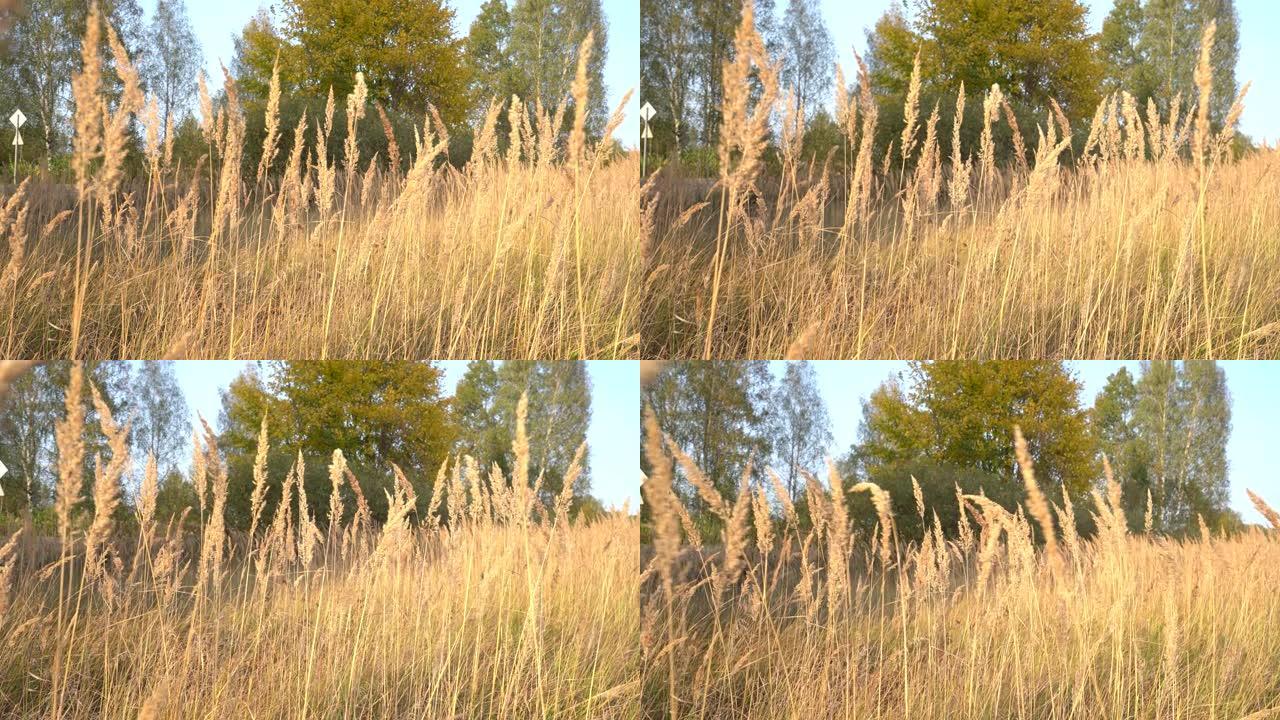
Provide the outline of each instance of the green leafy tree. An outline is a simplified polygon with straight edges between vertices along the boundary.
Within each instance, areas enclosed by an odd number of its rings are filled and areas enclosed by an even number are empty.
[[[508,434],[499,421],[497,402],[499,379],[496,362],[487,360],[470,361],[466,372],[457,385],[451,411],[453,421],[458,430],[458,440],[455,448],[458,454],[471,456],[482,463],[503,458],[510,448]]]
[[[659,156],[679,153],[694,137],[696,126],[691,123],[691,101],[698,72],[695,37],[692,31],[694,21],[692,3],[681,0],[642,0],[640,25],[642,54],[641,77],[641,99],[651,103],[658,113],[650,123],[653,133],[652,152]]]
[[[594,47],[588,63],[589,106],[587,116],[588,133],[598,137],[606,119],[605,89],[603,71],[607,56],[607,25],[599,0],[516,0],[511,12],[512,26],[509,48],[512,74],[515,79],[516,94],[530,104],[539,99],[550,109],[568,96],[575,75],[580,44],[589,32],[594,34]]]
[[[1137,72],[1131,79],[1136,90],[1135,95],[1144,104],[1147,97],[1156,97],[1166,109],[1176,93],[1183,92],[1184,106],[1191,106],[1197,98],[1194,88],[1194,68],[1196,64],[1200,29],[1187,0],[1146,0],[1143,10],[1142,22],[1138,33],[1137,44],[1142,60]]]
[[[850,454],[850,476],[859,471],[871,477],[878,477],[881,469],[903,462],[922,459],[929,455],[932,439],[928,416],[917,407],[902,377],[896,376],[884,382],[865,399],[861,401],[861,417],[858,440]]]
[[[485,0],[471,26],[465,44],[465,60],[470,79],[474,121],[478,121],[488,102],[494,100],[505,101],[518,90],[512,74],[514,70],[511,45],[513,28],[512,17],[505,0]]]
[[[824,103],[828,95],[835,58],[835,50],[816,0],[788,0],[781,32],[781,57],[784,80],[795,93],[799,105],[810,117]]]
[[[530,450],[530,483],[542,473],[544,500],[549,500],[563,488],[564,477],[577,449],[585,439],[591,415],[591,387],[584,363],[578,362],[505,361],[499,365],[486,361],[472,362],[457,388],[454,416],[459,428],[459,450],[472,454],[481,464],[497,463],[509,480],[515,463],[512,447],[515,436],[517,410],[521,394],[528,394],[526,427]],[[579,502],[589,496],[590,484],[589,464],[584,456],[583,471],[573,491]]]
[[[82,498],[78,507],[87,512],[92,512],[94,506],[92,494],[94,460],[96,456],[107,456],[110,452],[99,415],[93,403],[92,388],[96,387],[116,422],[121,425],[130,420],[135,410],[130,397],[131,378],[129,365],[124,362],[86,361],[82,363],[84,381],[81,400],[85,408],[85,422],[83,434],[85,442],[85,451],[80,494]],[[72,363],[60,361],[45,365],[49,381],[57,389],[60,405],[57,416],[60,420],[65,412],[61,405],[69,383]],[[54,428],[49,428],[50,438]]]
[[[175,113],[181,114],[188,105],[196,89],[196,76],[203,64],[202,49],[191,25],[183,0],[158,0],[155,12],[147,32],[148,51],[144,55],[143,67],[151,92],[157,96],[161,111],[161,123],[168,123]]]
[[[1090,117],[1099,99],[1098,87],[1104,70],[1094,50],[1095,39],[1087,29],[1087,7],[1079,0],[1013,0],[975,3],[970,0],[924,0],[916,6],[914,22],[895,8],[879,21],[869,41],[873,78],[878,88],[896,93],[907,86],[917,50],[921,54],[922,76],[930,93],[955,92],[962,81],[968,89],[984,89],[998,83],[1007,95],[1024,104],[1046,109],[1051,98],[1059,102],[1067,116],[1074,120]]]
[[[131,442],[135,457],[135,468],[144,468],[147,455],[152,455],[162,471],[174,467],[178,464],[191,432],[190,414],[172,362],[143,361],[132,378],[129,395],[133,409]]]
[[[774,391],[773,405],[776,410],[775,452],[778,459],[778,470],[783,478],[790,497],[795,498],[801,494],[803,479],[800,474],[801,470],[816,470],[821,464],[832,439],[830,424],[825,402],[817,386],[817,379],[812,365],[808,361],[788,362],[783,376]]]
[[[462,120],[469,108],[466,73],[461,41],[453,35],[454,12],[440,0],[284,0],[276,17],[261,13],[244,29],[237,47],[239,81],[254,93],[262,93],[269,84],[276,57],[279,51],[282,87],[287,94],[300,93],[309,97],[324,98],[331,87],[340,100],[353,90],[356,72],[364,72],[370,101],[417,114],[424,113],[428,103],[435,105],[448,124]]]
[[[52,431],[63,412],[63,393],[50,379],[47,366],[41,365],[32,369],[14,381],[0,404],[0,456],[10,471],[0,481],[3,496],[0,500],[0,515],[32,511],[35,507],[47,505],[52,496],[56,458]]]
[[[695,38],[698,67],[698,92],[696,103],[702,109],[701,128],[701,141],[710,146],[718,143],[724,95],[723,78],[723,65],[732,58],[735,31],[741,20],[742,5],[741,0],[693,0],[690,4],[693,10],[693,33]]]
[[[85,33],[90,4],[81,0],[25,0],[20,7],[10,12],[7,18],[10,22],[4,45],[3,66],[0,71],[7,100],[21,107],[31,120],[26,130],[42,139],[44,158],[47,164],[56,154],[65,150],[71,135],[70,119],[73,108],[70,92],[70,81],[73,73],[79,69],[81,40]],[[136,0],[101,0],[96,3],[105,18],[117,32],[131,58],[137,64],[144,49],[142,11]],[[104,31],[100,50],[103,58],[104,84],[109,96],[116,97],[121,87]]]
[[[1203,32],[1210,21],[1217,21],[1215,40],[1210,57],[1213,81],[1213,92],[1209,104],[1211,121],[1216,126],[1221,126],[1238,89],[1235,72],[1239,51],[1239,22],[1234,0],[1147,0],[1141,4],[1136,0],[1119,0],[1104,22],[1100,46],[1108,61],[1107,82],[1109,89],[1127,89],[1143,106],[1151,97],[1162,111],[1167,113],[1176,95],[1181,95],[1184,110],[1195,103],[1199,97],[1193,78]]]
[[[43,139],[46,162],[62,149],[69,136],[67,122],[69,81],[76,67],[78,42],[70,24],[74,3],[70,0],[27,0],[15,15],[11,26],[6,34],[4,71],[7,94],[30,109],[31,130]]]
[[[917,52],[921,53],[922,69],[922,78],[932,78],[935,71],[933,67],[923,64],[934,62],[935,58],[932,54],[926,56],[923,51],[925,42],[920,33],[914,28],[901,7],[894,5],[881,16],[872,28],[866,32],[867,50],[866,61],[873,91],[879,95],[905,96]]]
[[[1140,0],[1117,0],[1104,20],[1099,38],[1099,49],[1105,62],[1106,73],[1104,79],[1104,87],[1108,93],[1124,90],[1138,97],[1146,97],[1150,92],[1150,87],[1142,87],[1140,76],[1145,67],[1143,54],[1137,46],[1143,29],[1143,8]]]
[[[707,361],[666,364],[652,383],[643,390],[644,400],[652,407],[661,429],[694,460],[721,494],[730,500],[737,496],[741,474],[753,458],[757,472],[773,451],[771,434],[772,424],[768,406],[773,393],[772,380],[766,362]],[[677,480],[677,489],[697,510],[703,507],[681,472]]]
[[[1021,426],[1035,465],[1037,477],[1048,494],[1060,497],[1064,488],[1075,496],[1085,491],[1092,485],[1094,447],[1078,397],[1080,384],[1062,363],[1034,361],[991,361],[987,362],[913,362],[909,389],[886,383],[864,406],[864,418],[859,440],[852,453],[857,464],[874,479],[885,468],[910,460],[926,460],[941,465],[978,470],[1016,486],[1021,483],[1014,458],[1012,427]]]
[[[1133,458],[1122,466],[1117,479],[1132,489],[1125,492],[1136,506],[1128,510],[1136,528],[1136,519],[1145,516],[1146,492],[1151,491],[1153,526],[1156,531],[1170,533],[1198,532],[1197,514],[1216,527],[1233,521],[1229,508],[1226,445],[1230,435],[1230,398],[1223,370],[1211,361],[1189,361],[1182,363],[1155,361],[1144,364],[1132,406],[1130,444],[1117,449],[1117,455]]]
[[[334,450],[342,450],[377,518],[386,511],[382,490],[391,486],[391,463],[400,466],[417,490],[420,510],[424,510],[432,488],[431,483],[455,436],[440,387],[441,370],[424,362],[292,361],[269,365],[267,378],[251,370],[235,380],[223,394],[219,442],[231,471],[228,499],[228,523],[241,529],[248,526],[252,470],[262,418],[267,417],[271,453],[269,459],[269,503],[277,503],[282,479],[300,451],[306,466],[306,488],[312,511],[323,518],[331,490],[327,470]],[[347,497],[348,508],[355,498]]]
[[[1100,452],[1109,460],[1115,476],[1123,481],[1123,503],[1130,529],[1136,530],[1143,527],[1147,492],[1150,488],[1148,474],[1149,457],[1143,443],[1139,442],[1136,415],[1139,397],[1138,385],[1133,376],[1125,367],[1108,377],[1103,389],[1096,397],[1092,411],[1091,422]]]

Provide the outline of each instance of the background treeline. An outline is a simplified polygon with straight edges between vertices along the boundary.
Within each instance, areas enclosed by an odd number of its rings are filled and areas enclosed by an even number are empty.
[[[1124,491],[1123,506],[1132,530],[1146,528],[1149,492],[1152,532],[1175,535],[1199,532],[1199,516],[1215,530],[1239,527],[1241,519],[1228,505],[1227,446],[1231,427],[1230,398],[1223,371],[1214,361],[1144,362],[1137,376],[1124,368],[1111,375],[1091,406],[1080,401],[1081,383],[1065,363],[1048,361],[997,361],[989,362],[912,362],[908,371],[890,378],[861,402],[862,417],[857,440],[842,456],[834,456],[826,403],[853,402],[854,398],[822,396],[812,364],[792,361],[778,379],[765,362],[668,363],[643,392],[664,433],[699,466],[725,499],[736,499],[743,471],[751,461],[753,487],[772,488],[764,469],[772,466],[807,524],[805,471],[825,480],[825,455],[831,453],[846,484],[869,480],[892,494],[898,531],[906,541],[922,539],[912,478],[919,484],[928,514],[936,511],[947,533],[955,532],[959,518],[956,488],[967,494],[983,493],[1012,512],[1023,502],[1025,489],[1014,457],[1013,426],[1020,426],[1027,440],[1041,488],[1060,507],[1069,495],[1081,534],[1093,534],[1091,490],[1102,486],[1104,453]],[[719,521],[679,471],[674,488],[706,537],[717,537]],[[845,493],[854,524],[869,532],[876,528],[876,512],[866,493]],[[773,492],[769,490],[775,513],[781,513]]]
[[[572,119],[572,99],[568,97],[582,40],[591,32],[595,42],[589,65],[589,134],[598,138],[606,119],[604,72],[608,30],[600,0],[487,0],[466,34],[455,26],[455,12],[445,0],[281,0],[251,17],[235,40],[235,57],[226,60],[247,116],[245,168],[258,167],[271,78],[278,62],[281,90],[279,127],[290,133],[305,113],[308,119],[307,142],[314,142],[315,124],[323,115],[330,87],[337,99],[331,152],[337,153],[345,141],[344,97],[353,90],[356,72],[364,72],[370,100],[381,108],[359,127],[361,157],[389,158],[382,114],[401,148],[414,148],[415,131],[433,107],[449,129],[449,160],[460,165],[471,157],[471,123],[478,123],[491,100],[504,101],[517,94],[532,106],[539,99],[548,109],[565,99]],[[5,0],[0,3],[0,104],[6,117],[17,106],[28,116],[21,175],[46,170],[61,178],[66,174],[75,109],[69,82],[80,66],[80,47],[90,8],[89,0]],[[156,10],[147,18],[138,0],[98,0],[98,5],[143,76],[145,91],[155,97],[165,142],[171,135],[175,160],[190,169],[207,150],[197,119],[198,73],[208,72],[214,110],[225,105],[220,68],[205,68],[205,57],[182,0],[158,0]],[[117,97],[123,86],[113,72],[104,32],[105,82]],[[141,171],[141,129],[133,128],[129,167]],[[288,153],[280,153],[275,168],[282,171]],[[12,157],[0,160],[0,167],[11,167]],[[407,153],[400,158],[405,168],[411,160]]]
[[[951,156],[952,125],[958,92],[962,83],[967,97],[960,143],[976,148],[982,125],[982,93],[999,83],[1026,139],[1027,154],[1035,150],[1035,126],[1044,124],[1054,99],[1072,124],[1075,152],[1082,150],[1095,109],[1111,92],[1128,91],[1144,114],[1150,99],[1164,118],[1177,98],[1184,113],[1197,99],[1193,75],[1201,33],[1209,20],[1217,20],[1217,32],[1211,60],[1214,86],[1210,118],[1220,128],[1238,88],[1235,73],[1240,39],[1234,0],[1116,0],[1097,35],[1089,31],[1084,0],[1005,0],[981,4],[966,0],[895,0],[866,35],[866,57],[872,93],[879,110],[873,157],[897,164],[901,149],[889,146],[902,136],[905,99],[917,53],[921,65],[920,113],[927,117],[936,104],[940,115],[938,136],[943,158]],[[722,68],[732,58],[734,30],[741,20],[742,0],[642,0],[641,95],[657,109],[650,153],[659,158],[679,157],[693,173],[714,174],[724,92]],[[821,163],[831,151],[834,169],[843,168],[841,120],[833,111],[837,53],[817,0],[755,0],[755,23],[780,71],[781,85],[792,88],[805,116],[804,153]],[[997,158],[1007,162],[1015,151],[1008,122],[995,126]],[[858,95],[857,67],[842,67],[851,94]],[[1246,147],[1248,138],[1239,136],[1236,145]]]
[[[519,397],[527,392],[531,479],[541,475],[543,500],[551,501],[559,491],[575,451],[584,442],[590,418],[591,384],[583,362],[474,361],[449,397],[441,387],[443,371],[432,363],[328,361],[291,361],[252,364],[222,392],[219,418],[204,418],[214,429],[229,472],[226,520],[229,530],[248,530],[255,459],[264,416],[269,447],[267,504],[272,513],[286,475],[301,453],[308,502],[317,517],[325,518],[331,487],[328,470],[334,449],[341,449],[377,520],[386,518],[386,491],[394,487],[392,463],[400,467],[417,491],[419,510],[424,512],[442,463],[453,456],[472,455],[485,474],[494,465],[509,479],[513,466],[512,443]],[[86,362],[84,371],[118,421],[129,421],[134,456],[118,521],[133,522],[133,506],[149,456],[155,458],[160,480],[155,512],[162,521],[201,506],[189,476],[193,432],[200,433],[170,362]],[[10,470],[0,481],[0,520],[31,521],[42,529],[52,528],[57,464],[54,424],[63,418],[70,363],[56,362],[37,366],[13,382],[0,410],[0,456]],[[78,515],[85,520],[92,514],[93,457],[106,449],[106,440],[94,412],[86,382],[85,496]],[[597,516],[603,508],[590,493],[590,468],[584,456],[584,468],[574,485],[574,512]],[[353,494],[343,499],[349,508],[355,501]]]

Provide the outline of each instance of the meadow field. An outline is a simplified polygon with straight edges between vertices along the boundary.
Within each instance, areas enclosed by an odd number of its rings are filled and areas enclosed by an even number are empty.
[[[449,132],[433,108],[421,108],[424,121],[414,129],[415,147],[399,148],[385,113],[368,108],[363,75],[345,101],[346,143],[333,141],[335,100],[331,90],[323,117],[304,117],[296,127],[281,127],[279,73],[273,79],[265,113],[264,149],[256,170],[245,159],[246,121],[238,89],[229,73],[216,103],[200,78],[200,125],[208,151],[195,168],[172,164],[172,127],[162,132],[153,99],[145,98],[136,70],[112,30],[93,15],[75,83],[74,185],[30,178],[6,196],[1,207],[0,356],[31,358],[100,357],[618,358],[634,356],[638,348],[639,159],[616,151],[611,135],[622,118],[619,105],[598,143],[588,142],[584,128],[590,36],[579,54],[574,111],[513,99],[491,103],[475,133],[471,159],[459,168],[448,160]],[[361,157],[355,138],[362,124],[380,123],[388,138],[383,156]],[[138,125],[144,138],[143,171],[126,174],[123,170],[130,128]],[[106,59],[124,83],[120,99],[109,99],[102,75]],[[98,56],[102,36],[109,36],[112,58]]]
[[[549,502],[529,475],[528,441],[521,412],[516,434],[516,466],[509,481],[463,456],[440,468],[429,499],[419,497],[397,467],[384,522],[376,522],[357,478],[336,449],[327,471],[333,488],[327,510],[307,501],[300,458],[279,486],[267,482],[266,445],[260,441],[254,475],[250,531],[230,533],[224,520],[229,472],[212,431],[198,433],[188,480],[199,502],[166,522],[158,517],[156,463],[149,462],[136,495],[122,496],[122,483],[129,471],[129,429],[95,396],[96,417],[108,444],[97,459],[90,497],[79,496],[87,433],[79,367],[72,373],[65,417],[57,424],[58,478],[54,508],[56,532],[41,533],[26,522],[0,544],[0,717],[121,718],[247,717],[628,718],[638,717],[637,520],[623,511],[587,523],[571,518],[570,497],[563,493]]]
[[[882,118],[866,64],[860,58],[855,93],[837,69],[835,116],[842,143],[824,158],[805,151],[806,111],[779,82],[778,69],[744,11],[734,62],[725,68],[718,178],[703,179],[675,163],[658,172],[645,184],[644,222],[651,251],[644,290],[649,306],[641,331],[645,357],[712,359],[803,357],[815,359],[900,358],[1272,358],[1280,354],[1280,151],[1268,147],[1242,151],[1232,145],[1248,85],[1237,95],[1221,130],[1211,127],[1206,106],[1214,91],[1208,61],[1215,31],[1205,29],[1195,76],[1199,97],[1171,97],[1168,111],[1138,104],[1127,92],[1112,93],[1097,108],[1087,129],[1072,126],[1056,103],[1038,110],[1035,127],[1021,127],[1001,88],[967,88],[969,105],[981,104],[981,119],[965,125],[966,88],[953,88],[955,119],[922,102],[919,55],[905,99],[902,132],[883,155],[872,145]],[[1009,164],[996,164],[995,130],[1007,131],[1015,151]],[[780,118],[775,160],[766,162],[774,120]]]
[[[1020,433],[1015,442],[1025,500],[1013,508],[959,489],[950,507],[925,506],[917,484],[912,517],[895,516],[893,499],[879,486],[842,477],[831,464],[826,485],[807,474],[803,497],[790,498],[775,474],[771,494],[745,468],[736,498],[726,500],[661,430],[651,413],[646,416],[645,454],[650,468],[643,490],[653,541],[642,548],[641,622],[643,717],[650,718],[1234,718],[1258,719],[1280,716],[1280,603],[1274,590],[1280,578],[1280,515],[1251,493],[1251,500],[1273,528],[1252,527],[1231,535],[1210,533],[1201,520],[1199,535],[1175,538],[1150,534],[1150,509],[1142,532],[1129,531],[1119,487],[1105,468],[1107,482],[1083,502],[1055,504],[1042,492]],[[707,539],[671,485],[677,466],[722,531]],[[876,524],[861,529],[850,521],[849,507],[856,497],[870,500]],[[923,531],[920,542],[902,542],[898,528],[907,520]],[[1097,530],[1086,537],[1076,528],[1087,516]],[[958,519],[944,526],[938,515]]]

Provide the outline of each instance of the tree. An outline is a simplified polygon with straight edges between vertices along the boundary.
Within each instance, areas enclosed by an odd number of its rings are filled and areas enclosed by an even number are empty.
[[[695,0],[691,4],[693,8],[693,29],[696,39],[696,54],[698,58],[699,92],[698,103],[702,109],[701,130],[702,142],[707,145],[714,145],[718,142],[724,96],[723,77],[723,66],[732,58],[735,31],[741,20],[742,0]]]
[[[1137,45],[1143,29],[1143,9],[1140,0],[1116,0],[1115,4],[1104,20],[1099,38],[1099,49],[1105,62],[1106,73],[1104,79],[1104,87],[1108,93],[1125,90],[1139,98],[1149,94],[1139,87],[1139,74],[1144,67],[1144,58]]]
[[[1100,451],[1109,461],[1115,477],[1122,480],[1123,501],[1130,530],[1143,528],[1147,493],[1150,488],[1147,473],[1148,458],[1139,440],[1135,417],[1139,397],[1138,386],[1130,372],[1124,367],[1109,377],[1102,391],[1096,396],[1091,416],[1091,424]]]
[[[1148,492],[1151,498],[1152,530],[1165,533],[1198,533],[1197,514],[1213,527],[1234,521],[1228,503],[1226,446],[1230,433],[1230,399],[1223,371],[1213,361],[1154,361],[1143,364],[1141,376],[1135,383],[1124,369],[1111,376],[1094,403],[1093,423],[1100,447],[1110,457],[1114,476],[1122,484],[1125,507],[1131,529],[1136,530],[1145,526]]]
[[[142,468],[148,454],[154,457],[162,472],[177,465],[191,431],[190,414],[175,373],[173,362],[143,361],[137,373],[133,376],[129,395],[134,409],[132,421],[132,445],[135,452],[135,467]]]
[[[167,126],[174,114],[186,108],[195,88],[196,76],[202,65],[202,49],[191,26],[183,0],[158,0],[155,13],[149,29],[149,52],[144,55],[144,72],[152,93],[157,96],[162,113],[162,122]]]
[[[795,93],[799,106],[811,114],[825,102],[835,58],[834,48],[816,0],[789,0],[782,29],[782,55],[783,77]]]
[[[878,24],[869,44],[875,77],[890,87],[900,87],[911,74],[916,49],[920,52],[926,90],[935,94],[943,90],[954,93],[962,81],[969,89],[984,89],[998,83],[1005,94],[1023,103],[1047,108],[1050,98],[1058,101],[1069,119],[1090,118],[1099,99],[1098,86],[1104,71],[1093,49],[1094,37],[1087,31],[1087,7],[1079,0],[1012,0],[976,3],[971,0],[921,0],[914,22],[892,9]]]
[[[1214,90],[1210,99],[1210,119],[1215,127],[1221,126],[1237,91],[1235,68],[1238,58],[1238,19],[1233,0],[1131,0],[1118,0],[1104,22],[1099,46],[1106,60],[1106,87],[1109,91],[1126,90],[1134,96],[1140,107],[1153,100],[1161,111],[1167,113],[1176,96],[1180,95],[1185,109],[1199,99],[1193,76],[1204,29],[1212,19],[1217,23],[1214,45],[1210,57]]]
[[[1060,495],[1064,488],[1077,496],[1092,485],[1094,448],[1078,398],[1080,385],[1062,363],[1044,361],[912,362],[911,387],[905,390],[888,383],[864,407],[863,429],[851,455],[874,480],[878,470],[906,461],[924,460],[948,466],[978,470],[1016,485],[1021,483],[1014,455],[1012,430],[1015,425],[1021,427],[1034,462],[1038,480],[1047,493]]]
[[[247,101],[265,108],[273,72],[279,61],[281,69],[280,78],[282,97],[300,93],[301,89],[295,79],[296,72],[293,66],[297,59],[297,50],[289,45],[269,13],[261,7],[256,14],[246,23],[239,36],[234,39],[235,52],[232,61],[231,70]]]
[[[261,14],[248,25],[237,46],[239,80],[248,87],[267,87],[279,51],[281,84],[284,94],[299,93],[308,97],[325,97],[331,87],[339,99],[353,90],[356,72],[364,72],[370,102],[421,114],[429,103],[437,107],[446,123],[460,121],[468,111],[467,81],[460,40],[453,36],[453,11],[441,0],[284,0],[277,16]]]
[[[825,452],[832,441],[830,425],[825,403],[818,389],[813,367],[808,361],[788,362],[783,377],[774,392],[773,404],[777,411],[776,415],[778,427],[776,452],[779,464],[778,470],[782,473],[789,495],[793,498],[798,497],[803,486],[800,471],[815,468],[821,463]]]
[[[1210,117],[1214,126],[1221,127],[1237,89],[1235,70],[1238,57],[1238,19],[1233,0],[1147,0],[1143,10],[1142,25],[1138,39],[1138,50],[1143,62],[1133,80],[1137,89],[1133,93],[1140,103],[1145,104],[1147,97],[1153,97],[1161,109],[1167,112],[1175,96],[1180,95],[1186,108],[1199,98],[1193,77],[1203,31],[1212,19],[1217,23],[1214,46],[1210,58],[1213,82],[1213,93],[1210,99]]]
[[[31,115],[32,129],[43,137],[46,163],[64,147],[70,136],[70,82],[73,72],[79,69],[81,40],[86,29],[90,3],[74,0],[26,0],[11,18],[13,24],[7,35],[4,76],[14,98]],[[137,57],[142,46],[141,37],[142,12],[136,0],[101,0],[97,4],[107,22],[115,29],[131,57]],[[118,93],[120,85],[104,31],[102,43],[104,82],[109,94]]]
[[[234,527],[247,527],[251,475],[262,418],[267,417],[270,448],[269,471],[269,497],[278,498],[281,480],[300,451],[306,466],[306,490],[314,511],[323,516],[331,490],[327,470],[334,450],[341,450],[359,480],[376,517],[386,511],[381,490],[391,486],[391,464],[401,467],[418,492],[420,510],[425,510],[436,474],[455,436],[440,389],[441,370],[425,362],[293,361],[271,364],[266,379],[252,369],[235,380],[224,393],[218,442],[229,465],[228,522]]]
[[[512,75],[513,65],[511,53],[512,19],[505,0],[485,0],[471,26],[465,45],[465,59],[471,86],[472,102],[476,117],[483,112],[486,104],[492,100],[506,101],[515,91]]]
[[[36,367],[14,382],[0,410],[0,455],[12,471],[0,481],[5,496],[0,508],[7,510],[45,506],[52,500],[55,481],[56,451],[53,426],[65,413],[64,402],[71,366],[70,362],[53,362]],[[92,500],[89,493],[95,455],[109,453],[98,415],[92,404],[92,387],[97,387],[106,405],[119,423],[126,421],[132,409],[126,402],[130,384],[127,364],[120,362],[86,362],[83,367],[85,380],[80,400],[85,404],[85,458],[82,470],[82,495],[85,505],[92,509]]]
[[[516,0],[512,13],[512,27],[510,44],[511,70],[516,79],[517,95],[530,104],[539,99],[549,109],[568,97],[576,69],[580,44],[589,32],[594,34],[594,46],[587,69],[589,104],[587,119],[588,132],[593,136],[599,136],[604,125],[606,110],[603,71],[607,56],[607,27],[599,0]]]
[[[50,379],[47,365],[31,369],[12,383],[0,406],[0,456],[10,471],[0,481],[3,496],[0,500],[0,515],[22,510],[24,514],[47,503],[52,496],[56,458],[52,432],[63,411],[63,393]]]
[[[455,449],[459,455],[469,455],[482,463],[502,458],[510,448],[506,430],[501,427],[498,415],[497,401],[499,378],[496,364],[488,359],[469,362],[466,372],[457,385],[450,413],[459,433]]]
[[[428,363],[364,361],[292,361],[277,366],[269,387],[284,401],[288,414],[280,419],[291,436],[292,443],[323,456],[339,448],[354,463],[376,466],[398,465],[407,472],[422,473],[435,472],[453,439],[440,386],[442,371]]]
[[[74,2],[66,22],[72,35],[74,67],[79,70],[81,44],[87,28],[90,9],[96,5],[104,21],[114,29],[133,64],[138,65],[146,49],[144,15],[138,0],[98,0],[94,3]],[[103,80],[107,95],[114,101],[123,91],[123,82],[116,71],[114,58],[109,46],[108,34],[104,26],[99,52],[103,65]]]
[[[1181,364],[1165,361],[1144,363],[1134,418],[1139,454],[1145,461],[1145,471],[1153,499],[1153,524],[1157,530],[1173,533],[1194,531],[1198,525],[1196,514],[1215,524],[1225,510],[1227,498],[1225,446],[1230,432],[1230,401],[1222,371],[1212,361],[1191,361]]]
[[[563,488],[563,480],[576,450],[585,439],[591,415],[591,389],[584,362],[559,362],[504,361],[490,377],[482,365],[474,364],[458,387],[457,396],[474,408],[474,397],[485,390],[485,382],[491,382],[489,408],[480,421],[468,423],[481,431],[466,440],[473,447],[490,453],[475,457],[479,462],[496,462],[507,478],[511,478],[515,463],[513,449],[518,405],[521,395],[527,395],[526,429],[530,452],[529,482],[533,484],[540,473],[543,477],[544,500],[549,500]],[[590,468],[584,456],[581,475],[573,491],[576,498],[589,496]]]
[[[643,390],[644,399],[653,409],[660,428],[695,461],[710,481],[725,498],[732,499],[737,496],[740,476],[754,458],[757,472],[772,452],[768,406],[772,391],[771,377],[766,363],[758,361],[708,361],[666,364],[652,383]],[[677,480],[677,490],[697,508],[702,508],[701,500],[697,500],[682,472]]]
[[[905,96],[917,53],[922,55],[922,64],[934,62],[933,54],[924,56],[924,38],[915,30],[900,6],[894,5],[879,18],[873,28],[866,32],[867,50],[866,61],[873,91],[882,96]],[[937,70],[925,64],[922,68],[922,78],[932,78]]]
[[[695,42],[692,31],[693,19],[692,4],[681,0],[643,0],[641,7],[641,44],[642,48],[641,85],[642,96],[656,107],[657,115],[651,123],[655,136],[654,141],[659,148],[669,148],[677,155],[685,145],[690,124],[688,120],[689,106],[696,74]]]
[[[7,59],[6,65],[12,74],[10,79],[17,96],[24,99],[31,112],[33,123],[44,138],[46,164],[68,136],[64,131],[66,107],[65,98],[71,75],[76,67],[77,39],[69,26],[72,3],[68,0],[27,0],[8,34]]]
[[[896,376],[884,382],[865,399],[861,401],[861,418],[857,443],[851,448],[849,461],[850,475],[860,472],[869,477],[878,477],[881,469],[903,462],[923,459],[929,454],[931,439],[928,418],[915,404],[901,377]]]

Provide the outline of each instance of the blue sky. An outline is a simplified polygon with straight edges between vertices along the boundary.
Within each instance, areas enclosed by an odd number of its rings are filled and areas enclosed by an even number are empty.
[[[1245,495],[1245,488],[1252,489],[1274,506],[1280,503],[1280,477],[1274,457],[1267,457],[1280,423],[1280,361],[1231,361],[1219,363],[1225,371],[1232,400],[1232,431],[1227,450],[1231,488],[1231,505],[1247,522],[1264,523]],[[844,456],[856,439],[861,416],[861,401],[893,374],[907,372],[908,363],[896,361],[814,361],[820,391],[826,402],[832,426],[833,443],[830,453],[835,457]],[[1124,365],[1137,375],[1140,362],[1079,361],[1068,363],[1082,384],[1082,405],[1090,406],[1110,375]],[[773,373],[780,378],[785,369],[785,362],[770,363]]]
[[[269,0],[186,0],[187,10],[206,57],[205,71],[212,77],[220,77],[219,60],[229,67],[234,54],[233,38],[238,36],[246,23],[261,7],[270,5]],[[611,113],[628,89],[634,89],[638,95],[639,77],[639,0],[601,0],[608,24],[608,54],[605,70],[605,82],[608,92],[608,108]],[[478,13],[483,0],[445,0],[455,11],[454,33],[458,36],[465,36],[473,19]],[[639,130],[637,94],[633,95],[626,112],[626,118],[616,136],[630,147],[636,146]],[[141,0],[149,19],[155,8],[155,0]]]
[[[607,506],[619,507],[628,499],[633,513],[639,509],[639,466],[636,439],[639,435],[639,392],[638,363],[627,361],[596,361],[586,363],[592,386],[592,415],[587,437],[593,494]],[[221,405],[220,392],[251,363],[238,361],[180,361],[175,364],[177,376],[195,422],[195,413],[200,412],[215,428]],[[441,386],[446,395],[451,395],[466,369],[466,361],[442,361],[435,363],[446,372]]]
[[[1275,0],[1235,0],[1240,22],[1240,51],[1236,74],[1239,85],[1251,80],[1253,85],[1246,99],[1245,110],[1241,119],[1241,131],[1258,141],[1265,139],[1274,145],[1280,138],[1280,83],[1273,70],[1280,56],[1273,34],[1280,26],[1280,3]],[[856,66],[851,48],[856,47],[859,53],[866,53],[865,29],[873,27],[877,19],[889,8],[902,0],[818,0],[838,54],[838,60],[845,69],[846,77],[852,76]],[[1113,5],[1113,0],[1083,0],[1089,9],[1089,22],[1092,30],[1097,33]],[[775,0],[779,14],[788,0]]]

